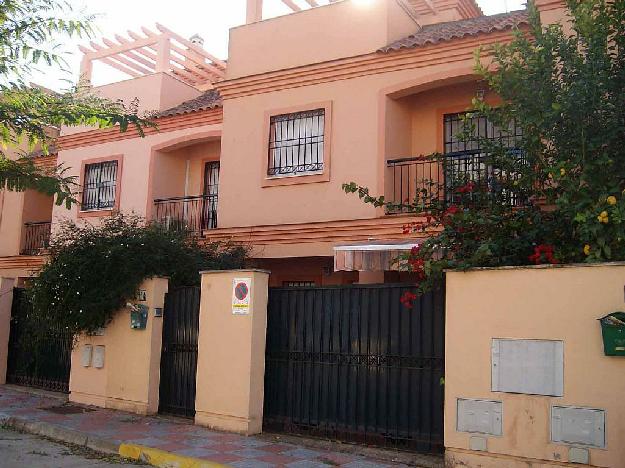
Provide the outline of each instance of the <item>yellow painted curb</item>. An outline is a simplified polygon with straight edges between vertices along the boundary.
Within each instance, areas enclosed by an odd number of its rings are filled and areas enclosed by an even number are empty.
[[[121,444],[119,448],[119,455],[125,458],[141,461],[157,467],[166,468],[227,468],[227,465],[212,462],[179,455],[161,450],[132,444]]]

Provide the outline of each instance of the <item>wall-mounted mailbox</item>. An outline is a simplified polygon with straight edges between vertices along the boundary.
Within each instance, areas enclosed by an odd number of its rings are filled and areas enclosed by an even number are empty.
[[[458,399],[457,404],[457,431],[462,432],[478,433],[498,436],[502,435],[503,406],[501,401],[476,400],[470,399]]]
[[[604,348],[604,354],[607,356],[625,356],[625,312],[615,312],[610,314],[609,314],[599,320],[601,325]]]
[[[551,424],[551,436],[552,442],[576,445],[581,445],[601,448],[605,448],[605,411],[598,409],[573,407],[555,406],[552,407]]]
[[[145,330],[147,326],[148,314],[149,308],[142,304],[136,304],[131,310],[131,329],[140,330]]]
[[[81,363],[82,367],[89,367],[91,366],[93,346],[89,344],[82,346],[81,359]]]
[[[104,367],[105,351],[105,346],[95,346],[93,349],[93,354],[92,363],[94,368],[101,369]]]

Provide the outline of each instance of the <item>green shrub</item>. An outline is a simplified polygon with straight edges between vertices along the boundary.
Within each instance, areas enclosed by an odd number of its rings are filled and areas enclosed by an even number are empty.
[[[65,222],[53,237],[50,247],[50,259],[33,282],[30,294],[35,314],[43,320],[48,320],[59,324],[76,334],[93,332],[109,323],[117,311],[124,307],[128,300],[135,297],[138,288],[145,279],[157,276],[170,277],[170,287],[199,285],[201,270],[232,269],[242,268],[246,263],[247,251],[244,247],[220,243],[198,244],[197,240],[184,232],[164,230],[159,224],[149,223],[137,216],[119,214],[104,220],[100,225],[79,226],[72,222]]]

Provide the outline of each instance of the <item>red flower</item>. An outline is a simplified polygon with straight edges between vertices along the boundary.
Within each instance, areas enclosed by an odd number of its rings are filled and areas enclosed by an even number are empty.
[[[540,244],[534,248],[534,253],[528,257],[529,261],[537,265],[546,263],[553,264],[558,264],[559,262],[554,255],[554,246],[549,244]]]
[[[404,307],[411,309],[413,306],[414,301],[419,297],[417,295],[409,291],[407,291],[401,296],[400,301]]]
[[[456,214],[460,211],[459,207],[455,205],[450,205],[452,206],[448,207],[444,214],[445,217],[452,216]]]
[[[475,182],[472,181],[461,187],[459,187],[456,191],[461,194],[468,193],[470,193],[474,191],[476,186]]]

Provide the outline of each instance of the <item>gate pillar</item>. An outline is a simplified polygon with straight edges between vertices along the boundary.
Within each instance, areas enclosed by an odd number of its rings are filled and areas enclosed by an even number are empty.
[[[196,424],[216,429],[250,435],[262,432],[268,287],[269,272],[258,270],[235,270],[231,271],[214,271],[202,273],[202,284],[199,326],[196,406]]]
[[[140,296],[128,302],[144,305],[147,309],[147,320],[144,326],[132,326],[130,308],[125,308],[117,312],[113,319],[100,334],[92,336],[79,336],[72,352],[70,380],[70,401],[78,403],[126,411],[143,415],[157,413],[158,409],[162,326],[162,315],[156,311],[164,307],[164,296],[168,289],[168,278],[152,278],[144,281],[140,287]]]
[[[10,324],[13,293],[13,288],[15,284],[15,278],[6,278],[0,277],[0,385],[5,384],[6,382],[6,377],[8,354],[8,349],[10,330]]]

